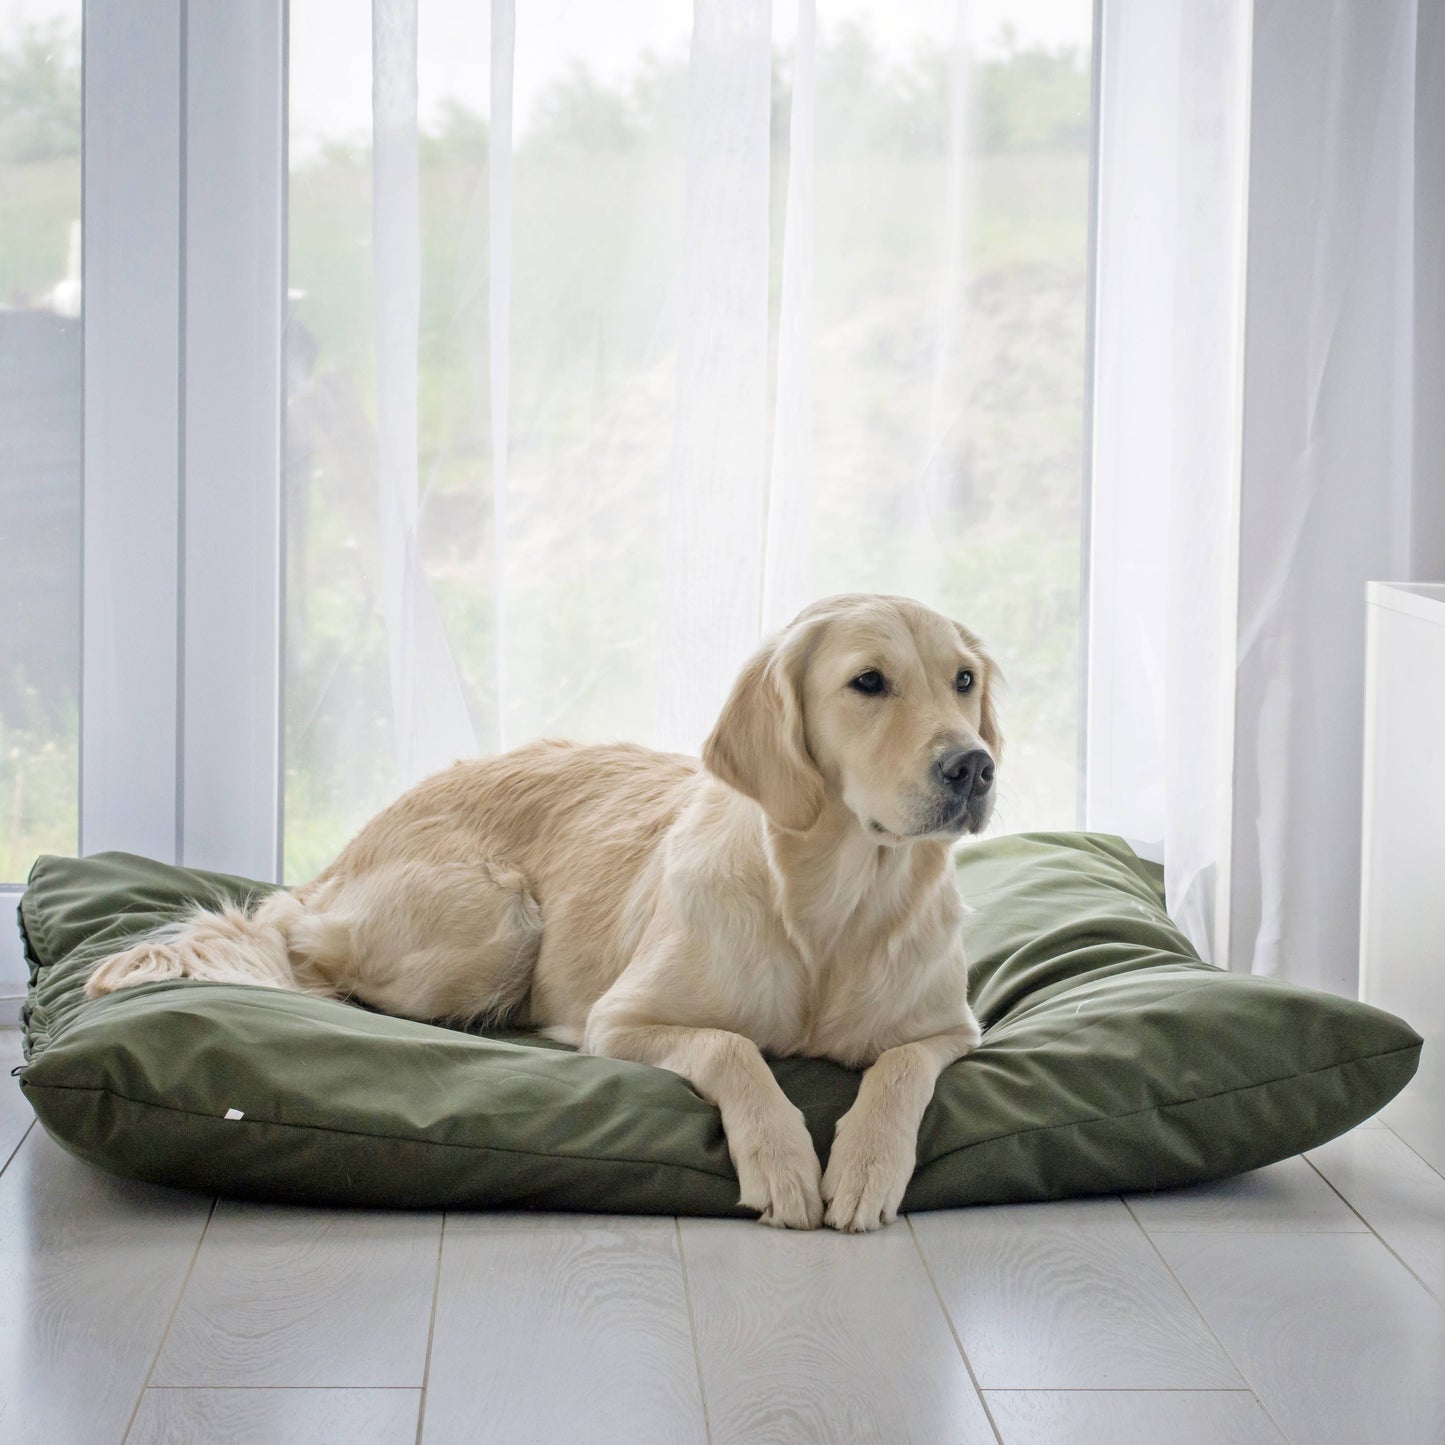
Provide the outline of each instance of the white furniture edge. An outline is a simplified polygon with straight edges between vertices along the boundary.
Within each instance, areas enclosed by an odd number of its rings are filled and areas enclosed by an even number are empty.
[[[1416,1016],[1408,1019],[1426,1039],[1421,1071],[1382,1112],[1382,1118],[1421,1156],[1438,1170],[1445,1166],[1445,1156],[1440,1153],[1445,1100],[1437,1094],[1444,1077],[1430,1061],[1440,1039],[1432,1034],[1431,1017],[1437,1034],[1442,997],[1440,980],[1427,963],[1423,978],[1417,969],[1406,968],[1391,976],[1383,969],[1377,974],[1378,954],[1372,962],[1372,924],[1375,920],[1374,882],[1376,845],[1381,811],[1377,804],[1375,771],[1379,735],[1381,631],[1387,617],[1408,618],[1410,622],[1394,624],[1397,635],[1402,627],[1419,637],[1418,624],[1440,635],[1445,651],[1445,584],[1368,582],[1366,588],[1368,638],[1364,681],[1363,786],[1358,994],[1361,1000],[1392,1011],[1406,1011]],[[1407,955],[1418,962],[1418,950]]]
[[[1367,587],[1367,604],[1416,617],[1441,626],[1440,604],[1445,603],[1445,584],[1431,584],[1384,582],[1368,582]]]

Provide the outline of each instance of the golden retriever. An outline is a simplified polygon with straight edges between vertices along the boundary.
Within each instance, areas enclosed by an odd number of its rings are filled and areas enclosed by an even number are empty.
[[[949,845],[988,823],[1000,750],[994,663],[971,631],[906,598],[848,594],[814,604],[760,649],[743,670],[698,760],[629,745],[583,746],[543,741],[488,760],[463,762],[421,783],[372,820],[319,877],[243,910],[204,911],[100,964],[88,984],[91,995],[178,975],[266,984],[359,999],[380,1010],[421,1020],[525,1023],[591,1053],[652,1064],[678,1073],[719,1108],[743,1203],[772,1226],[868,1231],[894,1219],[915,1164],[917,1130],[941,1070],[979,1044],[980,1029],[967,1001],[961,905]],[[803,1121],[764,1063],[764,1056],[814,1055],[866,1070],[856,1101],[839,1122],[825,1173]]]

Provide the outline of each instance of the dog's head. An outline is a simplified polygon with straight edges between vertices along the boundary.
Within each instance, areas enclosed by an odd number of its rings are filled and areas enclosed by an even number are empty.
[[[816,824],[829,800],[838,800],[879,843],[892,845],[980,832],[992,815],[994,774],[1003,752],[996,711],[997,670],[977,636],[966,628],[909,599],[853,593],[816,602],[761,648],[746,666],[703,750],[704,763],[715,776],[757,801],[778,827],[802,832]]]

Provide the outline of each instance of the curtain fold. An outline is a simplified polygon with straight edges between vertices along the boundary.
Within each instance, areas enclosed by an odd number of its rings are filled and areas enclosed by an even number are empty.
[[[1321,7],[1306,0],[1113,0],[1106,4],[1101,115],[1099,260],[1086,822],[1139,839],[1162,852],[1172,912],[1207,958],[1352,994],[1357,986],[1365,581],[1445,576],[1438,450],[1421,449],[1414,415],[1421,402],[1439,411],[1426,373],[1445,333],[1438,288],[1420,259],[1439,252],[1441,172],[1418,162],[1422,115],[1437,114],[1442,75],[1418,64],[1418,0]]]
[[[789,158],[777,350],[775,416],[768,493],[761,629],[766,634],[784,626],[813,597],[811,516],[813,448],[812,388],[814,197],[816,82],[816,31],[815,0],[798,0],[789,124]]]
[[[1144,4],[1118,0],[1106,6],[1101,114],[1088,721],[1085,789],[1087,826],[1123,834],[1164,860],[1172,913],[1207,959],[1221,956],[1231,767],[1229,634],[1234,608],[1232,557],[1239,461],[1250,38],[1248,0],[1173,0]]]
[[[421,302],[420,194],[418,171],[417,82],[417,0],[372,0],[373,63],[372,246],[375,302],[378,475],[382,572],[381,599],[386,628],[392,692],[397,772],[404,787],[477,751],[477,742],[457,667],[421,555],[418,456],[418,344]]]
[[[490,16],[488,179],[488,341],[491,444],[495,698],[498,751],[508,749],[508,603],[507,570],[510,391],[510,348],[513,144],[513,81],[516,31],[515,0],[492,0]]]
[[[772,43],[770,0],[696,0],[688,77],[687,150],[674,417],[668,479],[668,541],[663,599],[657,737],[662,748],[697,751],[724,703],[728,686],[758,639],[765,486],[768,349],[768,238]]]
[[[968,308],[967,229],[973,214],[974,168],[969,165],[968,149],[972,139],[968,0],[954,0],[943,78],[943,184],[938,248],[934,263],[934,323],[930,340],[927,385],[907,499],[906,540],[901,576],[909,579],[899,589],[923,596],[937,596],[942,588],[951,540],[949,490],[958,478],[950,454],[959,443],[960,397],[964,392],[963,353],[968,339],[962,320]]]

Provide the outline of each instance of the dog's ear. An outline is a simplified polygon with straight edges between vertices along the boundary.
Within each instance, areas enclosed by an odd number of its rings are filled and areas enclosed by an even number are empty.
[[[965,645],[984,662],[982,686],[980,736],[997,764],[1001,762],[1004,743],[998,719],[998,696],[1002,679],[1001,671],[980,638],[964,625],[955,623]]]
[[[702,750],[703,763],[716,777],[756,801],[776,825],[789,831],[805,831],[816,822],[824,803],[824,782],[807,749],[801,692],[805,656],[788,631],[765,644],[747,663]]]

